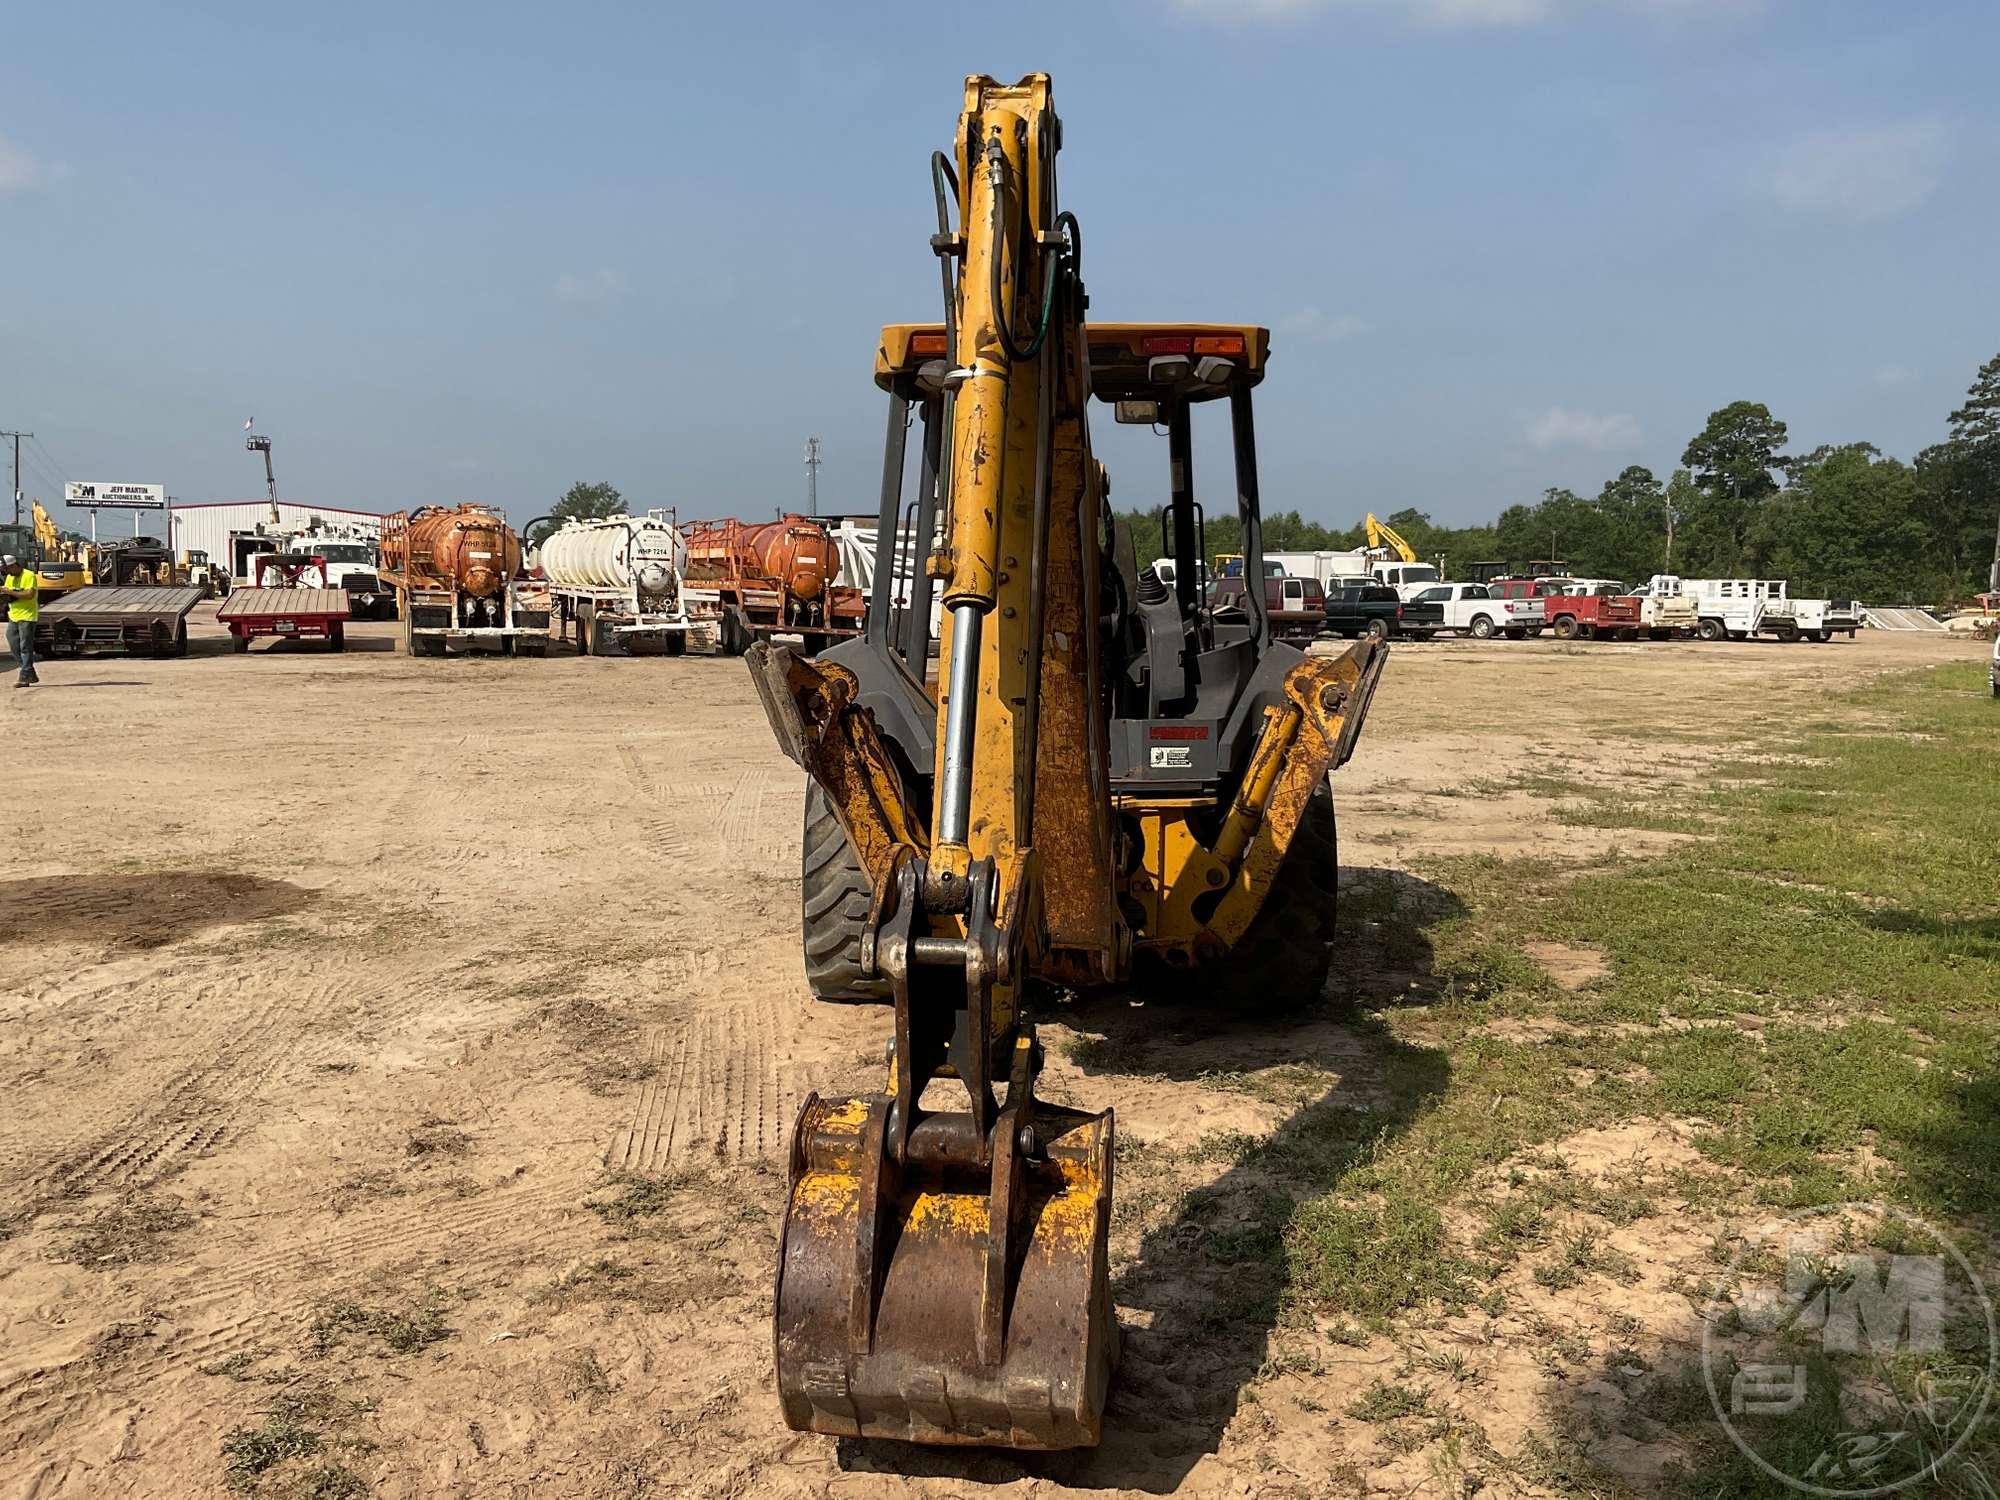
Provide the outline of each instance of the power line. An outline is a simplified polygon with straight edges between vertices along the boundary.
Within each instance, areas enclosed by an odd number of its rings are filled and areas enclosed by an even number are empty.
[[[32,434],[28,434],[31,441],[48,465],[63,481],[67,482],[72,478],[66,469],[41,440]]]
[[[64,486],[61,480],[53,476],[45,464],[30,450],[23,453],[23,460],[37,484],[48,489],[51,502],[60,502],[64,495]]]

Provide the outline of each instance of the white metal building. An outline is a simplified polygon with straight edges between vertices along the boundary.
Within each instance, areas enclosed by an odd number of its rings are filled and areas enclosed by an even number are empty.
[[[177,504],[171,507],[171,548],[177,556],[191,550],[205,551],[219,565],[229,557],[228,537],[233,532],[251,532],[269,521],[269,501],[261,499],[250,501]],[[331,506],[279,501],[279,517],[288,530],[306,529],[316,519],[328,529],[350,529],[372,536],[379,536],[383,516],[378,513]],[[141,518],[141,529],[148,532],[158,526],[157,514]]]

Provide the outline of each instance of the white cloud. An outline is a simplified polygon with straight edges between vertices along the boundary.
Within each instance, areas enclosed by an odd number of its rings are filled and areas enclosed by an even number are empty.
[[[1439,28],[1488,28],[1532,26],[1596,11],[1611,11],[1670,21],[1708,14],[1729,14],[1760,10],[1765,0],[1172,0],[1182,12],[1226,24],[1281,24],[1336,10],[1372,11]]]
[[[1631,414],[1619,413],[1600,415],[1554,406],[1528,422],[1525,435],[1529,443],[1538,450],[1572,448],[1601,453],[1633,449],[1642,442],[1642,434],[1637,420]]]
[[[1362,320],[1350,314],[1328,315],[1316,307],[1307,307],[1285,317],[1278,325],[1280,333],[1304,343],[1319,344],[1344,341],[1364,331],[1366,326]]]
[[[609,269],[599,269],[593,272],[581,274],[565,272],[558,276],[553,292],[558,301],[575,304],[602,304],[617,300],[630,289],[624,273]]]
[[[1895,387],[1908,384],[1916,378],[1914,372],[1899,364],[1890,363],[1879,367],[1874,374],[1874,380],[1877,385],[1884,387]]]
[[[1919,206],[1938,187],[1949,143],[1946,128],[1934,119],[1884,126],[1819,132],[1799,138],[1779,151],[1769,184],[1776,201],[1785,209],[1859,223],[1895,217]]]
[[[67,175],[67,169],[60,164],[47,164],[22,147],[0,135],[0,196],[43,188]]]

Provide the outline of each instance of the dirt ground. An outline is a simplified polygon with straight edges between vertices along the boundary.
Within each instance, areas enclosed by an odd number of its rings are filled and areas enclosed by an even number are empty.
[[[390,650],[394,625],[359,627],[341,657],[308,645],[233,656],[205,606],[188,659],[44,664],[42,689],[0,694],[7,835],[0,862],[0,1491],[34,1498],[227,1494],[226,1438],[263,1424],[279,1458],[264,1493],[321,1462],[313,1493],[407,1496],[1325,1494],[1351,1445],[1337,1414],[1383,1354],[1361,1346],[1346,1363],[1281,1370],[1282,1401],[1267,1396],[1274,1337],[1204,1334],[1199,1286],[1156,1267],[1145,1202],[1190,1185],[1121,1161],[1116,1263],[1126,1350],[1102,1450],[1041,1459],[931,1453],[788,1433],[770,1390],[769,1302],[784,1139],[805,1093],[870,1086],[885,1014],[808,1003],[797,949],[800,777],[774,748],[741,662],[719,659],[408,659]],[[1562,825],[1522,779],[1555,762],[1571,778],[1609,761],[1696,776],[1708,751],[1679,737],[1769,722],[1866,673],[1973,654],[1972,642],[1872,633],[1830,645],[1439,643],[1395,650],[1359,754],[1338,778],[1344,879],[1440,852],[1585,854],[1649,837]],[[1052,1038],[1051,1093],[1117,1113],[1124,1140],[1186,1144],[1213,1131],[1276,1132],[1301,1105],[1281,1083],[1301,1060],[1337,1079],[1320,1104],[1381,1085],[1345,1066],[1360,1053],[1338,1024],[1163,1041],[1112,996],[1076,1023],[1137,1038],[1146,1066],[1092,1070]],[[1487,1387],[1494,1408],[1531,1407],[1545,1373],[1522,1357]],[[1396,1493],[1448,1493],[1405,1471],[1382,1481]],[[1262,1071],[1271,1088],[1218,1087],[1215,1075]],[[267,1425],[273,1410],[303,1413],[303,1439]]]

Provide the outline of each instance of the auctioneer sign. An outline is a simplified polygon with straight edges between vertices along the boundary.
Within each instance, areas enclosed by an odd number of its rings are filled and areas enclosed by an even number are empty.
[[[166,509],[165,486],[153,484],[89,482],[70,482],[65,485],[65,500],[69,505],[87,508],[140,509]]]

